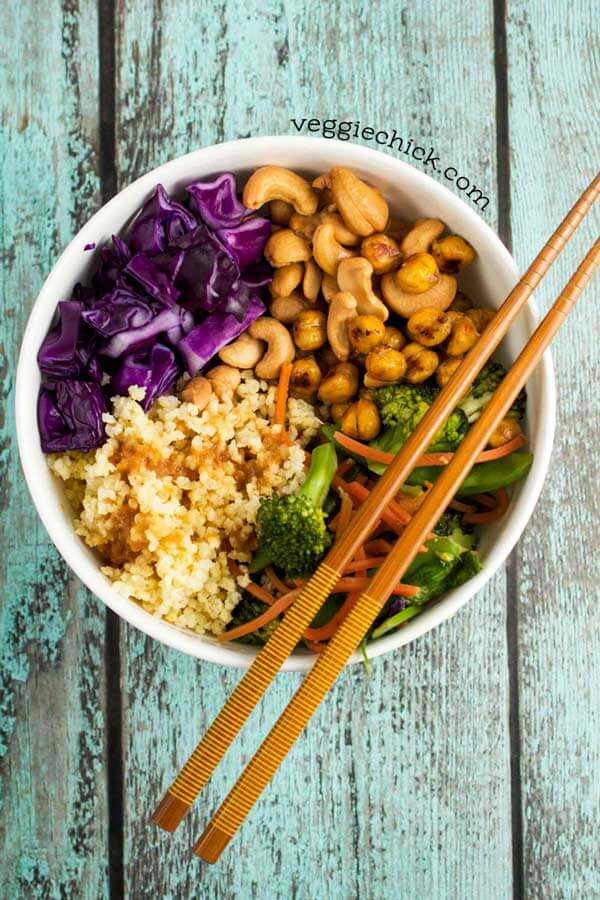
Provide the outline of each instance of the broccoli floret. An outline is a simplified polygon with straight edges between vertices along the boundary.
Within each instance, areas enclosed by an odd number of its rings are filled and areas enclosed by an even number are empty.
[[[393,433],[396,450],[405,443],[434,401],[440,389],[431,385],[395,385],[377,389],[375,399],[380,411],[382,422],[389,429],[394,429]],[[448,419],[429,447],[430,452],[452,451],[460,444],[468,429],[467,419],[462,410],[455,410]]]
[[[450,510],[446,510],[438,522],[433,530],[436,535],[450,538],[460,545],[465,550],[470,550],[476,545],[477,539],[473,532],[473,526],[464,523],[463,517],[457,512]]]
[[[257,572],[272,562],[289,577],[297,577],[311,573],[330,545],[332,538],[326,528],[326,519],[323,506],[331,485],[337,466],[336,452],[333,443],[319,445],[312,453],[311,463],[305,482],[297,495],[275,495],[261,500],[257,518],[257,528],[259,540],[259,550],[250,567],[250,572]]]
[[[229,628],[232,629],[255,619],[265,611],[265,605],[259,601],[247,595],[244,595],[233,611],[232,618],[229,624]],[[252,645],[262,645],[266,643],[278,625],[280,620],[277,618],[272,620],[255,631],[247,635],[237,638],[241,642]]]
[[[506,369],[498,362],[488,362],[483,368],[475,380],[468,395],[461,402],[458,408],[462,410],[470,423],[476,422],[495,391],[506,375]],[[526,403],[526,390],[522,389],[507,414],[508,417],[522,419],[525,413]]]
[[[445,585],[445,590],[451,590],[460,586],[480,572],[482,568],[482,563],[477,552],[471,550],[463,554],[460,558],[457,564],[450,574]]]

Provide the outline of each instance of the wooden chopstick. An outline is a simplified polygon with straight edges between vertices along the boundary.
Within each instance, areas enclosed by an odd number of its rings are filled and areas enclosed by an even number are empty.
[[[303,589],[230,697],[165,794],[153,816],[153,821],[165,830],[174,831],[206,783],[251,712],[285,660],[294,649],[356,550],[366,539],[382,512],[407,478],[420,454],[427,448],[443,423],[502,339],[513,321],[597,198],[600,191],[600,175],[597,175],[572,208],[502,305],[474,347],[468,354],[406,443],[372,490],[369,499],[356,511],[351,527],[345,530]]]
[[[238,829],[323,698],[364,636],[417,553],[420,545],[437,522],[499,422],[505,415],[596,269],[600,263],[600,238],[589,252],[527,344],[445,469],[379,569],[308,675],[194,847],[194,852],[207,862],[215,862]]]

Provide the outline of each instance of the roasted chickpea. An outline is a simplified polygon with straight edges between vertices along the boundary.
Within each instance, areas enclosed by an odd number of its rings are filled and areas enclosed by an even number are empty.
[[[450,311],[464,312],[471,309],[473,305],[469,297],[468,297],[462,292],[458,290],[452,303],[449,308]]]
[[[473,347],[479,337],[479,333],[470,319],[464,315],[451,323],[451,330],[449,339],[445,347],[446,353],[451,357],[461,356]]]
[[[435,259],[440,271],[446,274],[455,274],[463,269],[473,261],[475,257],[475,252],[472,246],[463,238],[457,235],[451,235],[439,240],[434,240],[431,249],[431,253]]]
[[[406,361],[402,352],[393,349],[384,345],[380,345],[372,350],[366,358],[365,364],[367,373],[372,379],[389,383],[394,383],[400,381],[406,370]]]
[[[439,272],[437,264],[432,255],[428,253],[416,253],[406,259],[398,271],[396,276],[398,287],[406,293],[415,294],[423,293],[435,285],[439,278]]]
[[[408,382],[415,384],[422,383],[435,372],[439,362],[438,354],[434,351],[425,348],[416,342],[413,342],[406,345],[403,351],[406,362],[406,370],[405,377]]]
[[[293,329],[293,333],[294,341],[297,347],[302,350],[312,351],[317,350],[323,346],[327,340],[326,325],[327,318],[324,312],[313,309],[301,311],[294,322]]]
[[[507,417],[502,419],[490,437],[488,442],[490,447],[495,448],[502,446],[522,434],[520,425],[517,419]]]
[[[441,343],[449,336],[452,326],[450,318],[441,310],[427,307],[414,313],[408,320],[406,327],[409,337],[426,347],[436,346]]]
[[[348,334],[350,343],[354,351],[362,354],[367,353],[382,341],[385,331],[384,323],[377,317],[373,315],[358,315],[348,321]]]
[[[323,377],[318,390],[318,397],[320,401],[331,404],[338,403],[347,403],[354,398],[358,390],[359,377],[358,368],[351,363],[343,362],[337,365]]]
[[[445,360],[440,363],[436,371],[436,380],[439,386],[442,387],[449,381],[451,377],[462,362],[462,357],[456,356]]]
[[[330,408],[330,414],[332,419],[336,424],[340,424],[347,410],[350,408],[351,404],[349,403],[333,403]]]
[[[381,423],[379,412],[376,404],[371,400],[367,398],[361,398],[351,405],[344,415],[341,424],[342,431],[349,436],[362,441],[368,441],[374,439],[380,431]]]
[[[318,362],[321,368],[322,372],[326,373],[333,368],[340,362],[330,345],[328,344],[317,355]]]
[[[395,350],[400,350],[406,345],[406,339],[403,333],[397,328],[393,326],[387,326],[386,324],[384,335],[381,343]]]
[[[472,322],[479,333],[482,333],[489,323],[494,317],[495,313],[493,310],[480,308],[466,310],[465,314]]]
[[[383,274],[398,268],[402,260],[402,254],[398,245],[395,240],[388,235],[384,234],[375,234],[363,239],[361,246],[361,256],[368,260],[372,264],[374,274]]]
[[[321,370],[317,362],[313,356],[308,356],[296,360],[293,364],[290,380],[290,394],[293,396],[307,399],[313,397],[316,393],[322,378]]]

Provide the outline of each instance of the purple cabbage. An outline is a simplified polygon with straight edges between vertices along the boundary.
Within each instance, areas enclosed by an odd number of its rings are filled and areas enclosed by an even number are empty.
[[[237,264],[240,270],[258,262],[262,256],[267,242],[271,233],[271,224],[269,220],[259,217],[254,217],[233,228],[220,229],[216,233],[217,237],[226,248]]]
[[[182,292],[181,304],[194,311],[202,310],[209,312],[216,310],[222,302],[231,292],[240,277],[240,271],[230,254],[212,233],[205,226],[201,225],[177,241],[177,247],[185,252],[177,277],[176,283]]]
[[[242,280],[248,287],[256,289],[268,285],[272,281],[273,273],[269,263],[262,261],[245,269],[242,275]]]
[[[135,385],[146,388],[146,393],[142,404],[144,411],[148,410],[156,398],[171,390],[181,371],[173,350],[157,342],[151,349],[145,352],[131,354],[124,357],[119,368],[113,376],[110,383],[111,396],[118,395],[127,396],[130,386]]]
[[[199,325],[194,328],[183,338],[176,345],[185,362],[189,374],[193,376],[224,346],[244,332],[254,320],[264,313],[265,307],[256,294],[250,298],[244,319],[240,322],[234,315],[219,311],[211,314]]]
[[[244,207],[237,197],[235,178],[232,173],[223,173],[211,181],[203,182],[197,182],[188,186],[187,191],[190,196],[190,207],[211,229],[229,228],[236,227],[241,222],[242,218],[252,212]]]
[[[149,296],[166,306],[173,306],[177,301],[181,292],[175,287],[172,272],[179,270],[181,263],[181,255],[179,255],[179,264],[175,265],[175,258],[169,257],[163,262],[167,271],[163,271],[160,264],[161,256],[150,258],[141,253],[133,256],[124,270],[124,274],[129,276],[139,283]]]
[[[142,327],[152,320],[156,314],[151,304],[126,287],[117,287],[111,292],[99,298],[92,307],[82,312],[82,318],[87,324],[105,338],[109,338],[116,334],[126,330]]]
[[[78,374],[80,369],[79,361],[76,357],[76,349],[79,336],[81,317],[81,304],[75,300],[58,302],[58,322],[49,332],[43,342],[38,353],[38,363],[44,375],[58,378]]]
[[[42,449],[46,453],[73,450],[81,450],[86,451],[102,445],[106,436],[102,416],[107,410],[106,399],[101,387],[96,383],[74,380],[62,380],[47,383],[42,386],[38,401],[38,420]]]
[[[97,293],[106,293],[112,289],[121,282],[123,270],[127,265],[132,255],[126,243],[119,236],[112,235],[112,244],[108,244],[101,248],[99,252],[102,260],[101,265],[91,281]]]
[[[129,238],[129,246],[134,253],[142,253],[151,256],[161,253],[175,240],[196,226],[196,219],[186,208],[171,199],[163,186],[159,184],[153,194],[143,207],[133,224]]]
[[[183,324],[184,320],[184,310],[179,307],[175,306],[163,310],[145,325],[120,332],[112,337],[106,344],[101,347],[99,352],[103,355],[114,359],[147,347],[153,343],[160,334]]]
[[[194,315],[188,310],[183,309],[182,312],[181,324],[178,325],[166,331],[166,337],[170,344],[174,345],[194,327]]]

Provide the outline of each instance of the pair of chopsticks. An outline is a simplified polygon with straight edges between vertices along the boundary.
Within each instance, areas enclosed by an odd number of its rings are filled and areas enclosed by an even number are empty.
[[[412,470],[416,462],[505,335],[509,327],[600,194],[599,174],[573,207],[500,308],[475,345],[373,489],[368,500],[356,511],[353,519],[296,599],[168,790],[152,818],[163,829],[173,831],[181,821],[288,655],[292,652],[357,549],[361,545]],[[486,443],[500,419],[505,415],[600,262],[600,241],[596,241],[498,388],[493,397],[431,489],[391,551],[302,684],[193,849],[196,854],[208,862],[215,862],[242,822],[382,608]]]

